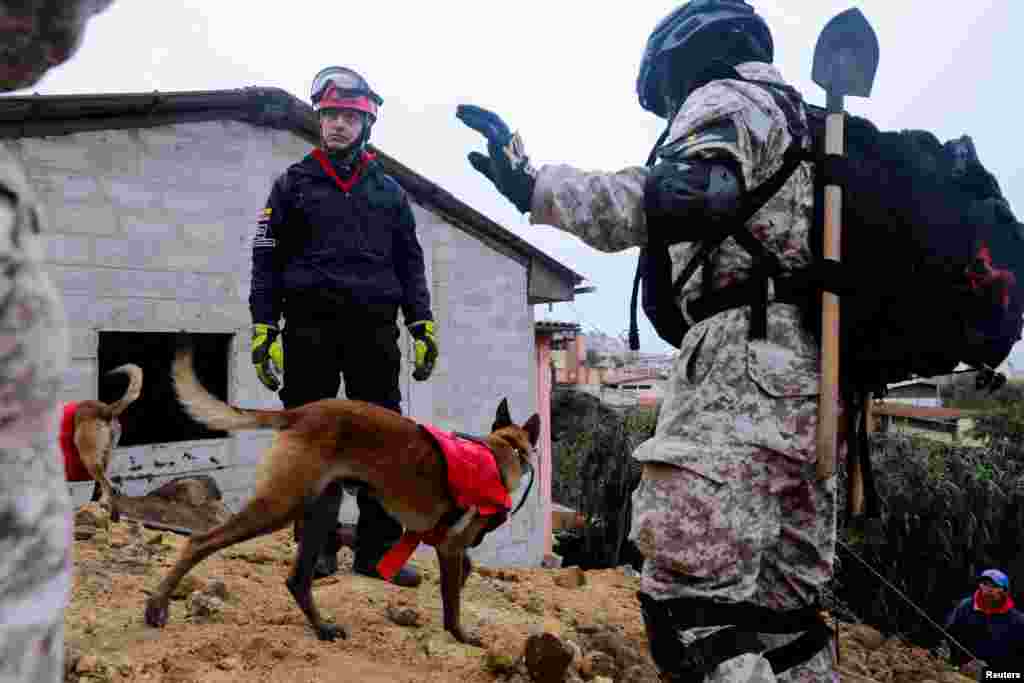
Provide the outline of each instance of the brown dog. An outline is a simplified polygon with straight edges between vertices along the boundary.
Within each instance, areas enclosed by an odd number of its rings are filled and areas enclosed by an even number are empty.
[[[260,463],[255,493],[240,512],[219,527],[190,537],[173,567],[147,602],[144,618],[151,627],[166,625],[170,594],[190,568],[220,549],[279,529],[301,516],[305,522],[293,569],[286,585],[321,640],[348,636],[347,628],[324,623],[314,603],[311,591],[314,565],[321,543],[337,521],[325,519],[322,493],[327,485],[338,480],[364,483],[409,533],[437,531],[440,521],[458,519],[455,524],[443,524],[445,534],[435,545],[440,566],[444,627],[461,642],[480,642],[464,632],[460,624],[460,593],[471,568],[465,548],[476,545],[496,521],[477,514],[476,508],[460,509],[449,491],[448,468],[435,440],[416,422],[397,413],[363,402],[335,399],[321,400],[288,410],[249,410],[232,407],[208,393],[196,380],[188,351],[177,356],[173,371],[179,399],[191,417],[217,430],[272,429],[280,430]],[[491,434],[485,438],[506,491],[517,489],[540,431],[540,417],[535,413],[522,427],[512,424],[505,399],[500,403]]]
[[[110,405],[98,400],[88,400],[65,406],[65,411],[73,411],[73,416],[64,416],[69,424],[62,424],[60,441],[69,481],[94,480],[96,484],[92,500],[99,500],[101,506],[109,509],[112,522],[119,521],[119,516],[114,499],[113,488],[106,474],[114,451],[120,439],[121,427],[118,417],[140,396],[143,379],[143,371],[138,365],[126,364],[112,370],[108,374],[128,374],[129,384],[122,397]]]

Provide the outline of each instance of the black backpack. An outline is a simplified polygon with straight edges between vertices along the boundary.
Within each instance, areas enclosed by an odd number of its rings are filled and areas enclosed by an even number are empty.
[[[752,281],[729,292],[706,293],[687,309],[694,322],[729,307],[755,304],[751,335],[763,336],[768,277],[790,284],[788,300],[801,304],[805,326],[820,336],[821,289],[840,293],[840,373],[844,391],[884,393],[885,385],[912,377],[948,374],[962,362],[995,378],[992,370],[1006,359],[1024,323],[1024,227],[1015,219],[994,177],[981,165],[969,136],[943,143],[926,131],[881,132],[867,119],[846,115],[846,157],[827,159],[824,153],[825,109],[804,104],[814,149],[805,151],[792,146],[780,172],[748,195],[745,205],[728,226],[708,225],[707,237],[680,277],[673,283],[668,248],[673,242],[671,226],[650,225],[648,245],[641,249],[632,299],[630,341],[637,348],[636,298],[642,283],[642,307],[663,340],[678,348],[689,326],[677,304],[678,293],[707,253],[729,235],[754,257],[755,271]],[[815,161],[815,215],[811,248],[815,264],[799,272],[785,272],[744,225],[803,160]],[[841,265],[823,261],[822,255],[823,193],[826,180],[843,186]],[[753,81],[767,87],[781,104],[786,101],[777,95],[792,88]],[[802,134],[790,116],[791,134]]]
[[[859,460],[864,482],[865,516],[853,516],[852,499],[847,500],[846,521],[877,537],[881,512],[871,465],[865,397],[885,395],[886,385],[913,377],[949,374],[962,362],[977,370],[976,387],[998,388],[1006,379],[995,371],[1021,336],[1024,312],[1024,226],[1016,220],[995,179],[980,163],[971,139],[966,136],[941,144],[932,133],[916,130],[881,132],[866,118],[846,116],[845,157],[826,157],[824,149],[826,111],[805,103],[812,150],[805,151],[792,144],[780,171],[752,192],[729,225],[708,224],[703,243],[674,282],[668,248],[673,242],[672,225],[648,224],[649,242],[640,252],[631,305],[630,346],[635,350],[639,345],[636,323],[637,292],[642,282],[643,308],[661,338],[678,348],[690,324],[678,309],[677,296],[698,265],[710,266],[707,255],[726,238],[733,237],[754,259],[750,281],[721,291],[709,292],[710,268],[703,268],[705,292],[686,308],[693,323],[728,308],[752,304],[750,337],[765,337],[769,278],[774,280],[776,299],[800,304],[804,326],[820,338],[821,290],[840,293],[840,389],[851,421],[848,458]],[[797,272],[787,272],[744,225],[804,160],[815,162],[815,213],[811,239],[812,265]],[[821,258],[825,184],[843,186],[841,263]],[[795,141],[800,133],[781,93],[789,88],[765,83],[787,115]],[[652,165],[659,141],[647,162]]]

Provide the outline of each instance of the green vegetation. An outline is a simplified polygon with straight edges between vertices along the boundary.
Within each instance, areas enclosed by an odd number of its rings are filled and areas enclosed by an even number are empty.
[[[640,466],[630,456],[638,444],[653,435],[657,412],[648,408],[634,408],[623,411],[603,406],[598,399],[580,392],[562,391],[556,394],[553,401],[553,497],[555,501],[578,510],[585,517],[586,525],[582,532],[567,532],[565,542],[575,547],[574,553],[586,558],[580,566],[597,567],[618,566],[629,557],[626,541],[631,519],[630,497],[639,480]]]

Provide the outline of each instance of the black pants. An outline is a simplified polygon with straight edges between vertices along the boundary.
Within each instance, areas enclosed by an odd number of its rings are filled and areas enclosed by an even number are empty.
[[[321,399],[337,397],[342,375],[345,382],[345,394],[348,399],[365,401],[401,413],[400,373],[401,353],[397,343],[399,336],[394,307],[392,313],[377,310],[359,311],[335,319],[314,319],[306,316],[286,318],[283,334],[284,364],[284,386],[278,394],[285,407],[290,408]],[[402,525],[389,515],[377,500],[367,495],[364,487],[360,487],[356,500],[359,510],[355,556],[355,566],[368,570],[374,567],[387,550],[401,537]],[[328,511],[337,520],[343,494],[341,482],[333,482],[324,492],[332,501]],[[339,548],[332,530],[323,552],[336,553]]]

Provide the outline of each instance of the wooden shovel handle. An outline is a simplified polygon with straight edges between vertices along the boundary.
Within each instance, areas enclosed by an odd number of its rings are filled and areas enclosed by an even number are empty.
[[[834,474],[837,448],[837,435],[839,403],[839,298],[834,294],[825,290],[822,295],[822,327],[821,374],[817,434],[817,478],[826,479]],[[824,192],[824,216],[823,257],[840,261],[842,195],[841,188],[834,185],[827,185]],[[844,112],[829,113],[826,119],[826,154],[842,154],[844,149]]]
[[[847,494],[849,517],[854,518],[863,516],[865,507],[864,474],[860,457],[848,457],[847,464]],[[873,399],[870,393],[864,399],[863,407],[865,428],[869,436],[873,429],[874,418],[872,414]],[[858,452],[858,456],[863,455]]]

